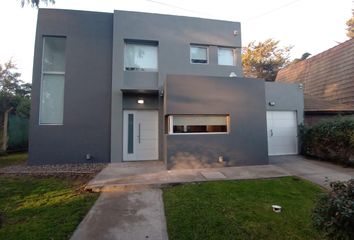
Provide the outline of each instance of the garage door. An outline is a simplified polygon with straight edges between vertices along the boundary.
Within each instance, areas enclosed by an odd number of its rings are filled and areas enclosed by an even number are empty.
[[[268,144],[268,155],[277,155],[298,154],[297,124],[297,119],[295,111],[267,111],[267,122]]]

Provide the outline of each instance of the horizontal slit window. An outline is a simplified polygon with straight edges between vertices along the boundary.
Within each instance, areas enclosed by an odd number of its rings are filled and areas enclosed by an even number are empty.
[[[169,115],[168,118],[168,134],[200,134],[205,133],[203,134],[214,133],[228,133],[229,129],[229,115]]]

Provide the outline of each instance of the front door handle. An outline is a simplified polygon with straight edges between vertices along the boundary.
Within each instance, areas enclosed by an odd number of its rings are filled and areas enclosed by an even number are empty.
[[[141,126],[139,122],[138,127],[138,142],[140,145],[141,139]]]
[[[273,130],[271,128],[270,133],[270,135],[273,136]]]

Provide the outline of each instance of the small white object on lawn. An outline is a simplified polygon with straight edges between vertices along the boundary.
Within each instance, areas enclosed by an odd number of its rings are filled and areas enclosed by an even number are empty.
[[[272,208],[274,212],[279,213],[281,212],[282,207],[278,205],[272,205]]]

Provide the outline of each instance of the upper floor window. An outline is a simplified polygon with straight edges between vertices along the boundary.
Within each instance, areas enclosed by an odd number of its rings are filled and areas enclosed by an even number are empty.
[[[44,124],[59,125],[63,124],[64,91],[65,73],[65,58],[66,38],[62,37],[43,37],[43,47],[42,70],[41,86],[40,95],[40,101],[39,124]]]
[[[193,63],[208,64],[208,47],[206,46],[191,45],[190,48],[190,62]]]
[[[124,66],[125,70],[130,71],[157,71],[158,67],[157,46],[157,45],[148,44],[144,44],[126,43],[125,47],[124,58]]]
[[[232,48],[225,48],[219,47],[218,50],[218,64],[220,65],[235,66],[236,64],[236,57],[235,50]]]

